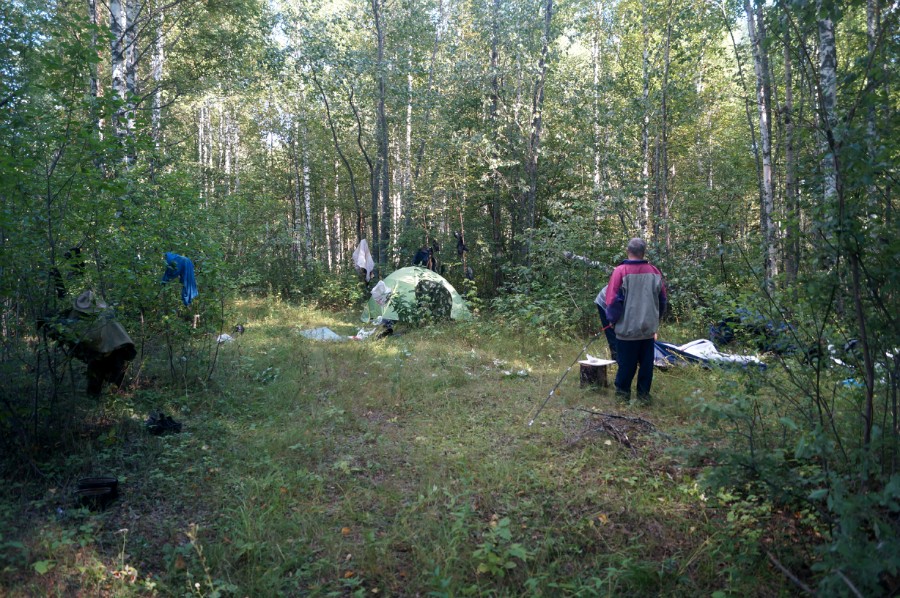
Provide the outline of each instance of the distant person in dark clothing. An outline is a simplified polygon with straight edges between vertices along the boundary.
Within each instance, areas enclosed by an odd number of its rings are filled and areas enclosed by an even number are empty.
[[[616,335],[606,315],[606,294],[609,286],[604,286],[595,299],[604,333],[606,337],[609,346],[610,354],[612,360],[617,360]]]
[[[413,262],[413,266],[420,266],[436,272],[440,272],[441,268],[438,264],[437,254],[440,250],[440,247],[437,241],[433,241],[431,247],[423,246],[418,250],[414,257]]]
[[[431,249],[426,246],[422,246],[416,253],[413,260],[413,265],[417,266],[421,266],[430,269],[430,265],[432,258],[432,253]]]
[[[606,315],[614,327],[616,336],[618,369],[615,381],[616,391],[624,398],[629,398],[634,377],[638,371],[637,390],[639,399],[649,402],[653,375],[654,343],[659,325],[660,317],[665,311],[668,301],[665,283],[661,272],[644,258],[646,250],[646,242],[638,237],[629,241],[626,251],[628,258],[613,270],[607,289],[606,300],[607,306]]]

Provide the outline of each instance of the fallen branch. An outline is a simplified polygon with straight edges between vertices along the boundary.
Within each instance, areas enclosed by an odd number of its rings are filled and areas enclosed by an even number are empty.
[[[792,582],[799,588],[809,595],[815,595],[814,591],[783,565],[782,565],[772,553],[767,551],[766,553],[771,563]]]

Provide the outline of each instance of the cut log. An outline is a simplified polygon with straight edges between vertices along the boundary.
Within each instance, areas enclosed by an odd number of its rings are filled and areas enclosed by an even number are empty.
[[[591,361],[583,360],[578,362],[580,365],[580,386],[583,388],[587,386],[602,387],[609,387],[607,370],[609,365],[614,364],[616,361],[608,360],[595,360]]]

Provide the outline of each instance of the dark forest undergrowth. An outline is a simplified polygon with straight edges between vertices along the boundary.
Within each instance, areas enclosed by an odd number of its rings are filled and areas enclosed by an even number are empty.
[[[260,300],[237,305],[236,317],[247,324],[245,334],[188,364],[174,380],[162,359],[157,373],[150,359],[142,388],[105,393],[98,404],[82,396],[70,412],[71,430],[51,449],[36,449],[35,463],[13,466],[0,494],[0,585],[5,595],[363,596],[666,595],[766,596],[792,594],[793,587],[771,562],[798,567],[803,555],[783,556],[796,534],[810,535],[799,513],[782,513],[754,497],[707,496],[698,482],[704,463],[688,455],[700,443],[715,444],[715,434],[700,423],[698,405],[714,400],[721,386],[750,384],[745,374],[687,368],[656,373],[653,405],[619,404],[609,390],[580,389],[576,368],[532,428],[527,421],[580,349],[583,341],[540,338],[487,319],[403,330],[383,340],[316,342],[300,337],[299,330],[325,325],[346,336],[357,332],[356,314],[339,315]],[[78,477],[113,474],[121,481],[121,497],[101,512],[74,507],[73,490]],[[183,423],[180,434],[148,435],[143,420],[159,408]],[[597,418],[585,409],[632,419]],[[605,356],[599,340],[589,352]]]

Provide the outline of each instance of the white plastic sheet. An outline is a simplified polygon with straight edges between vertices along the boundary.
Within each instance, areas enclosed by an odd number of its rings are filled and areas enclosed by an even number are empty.
[[[750,364],[759,365],[763,362],[754,356],[741,355],[722,353],[718,351],[713,343],[706,339],[699,339],[677,347],[677,348],[687,353],[713,362],[724,363],[732,363],[746,365]]]
[[[391,291],[383,280],[377,283],[370,293],[372,297],[377,304],[383,307],[387,304],[390,299]]]
[[[332,341],[342,341],[347,339],[337,334],[327,327],[321,327],[313,329],[300,331],[300,335],[311,340]]]

